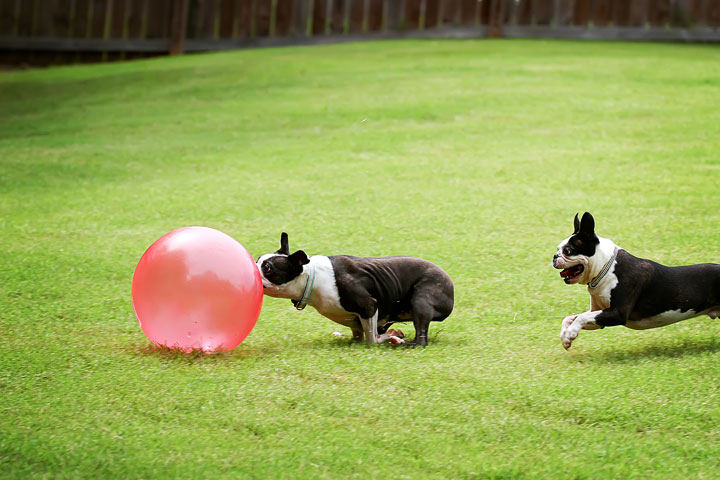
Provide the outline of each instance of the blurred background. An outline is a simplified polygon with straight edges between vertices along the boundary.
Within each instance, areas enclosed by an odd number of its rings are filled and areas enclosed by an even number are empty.
[[[383,38],[426,37],[479,38],[488,37],[531,38],[585,38],[602,39],[719,42],[720,38],[720,0],[296,0],[0,0],[0,64],[10,67],[119,60],[180,53],[266,46],[329,43]]]

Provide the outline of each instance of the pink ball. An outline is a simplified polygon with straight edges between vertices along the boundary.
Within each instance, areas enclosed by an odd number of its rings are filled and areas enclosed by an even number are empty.
[[[219,231],[204,227],[184,227],[164,235],[150,246],[140,260],[135,270],[132,285],[132,298],[135,314],[144,333],[154,343],[187,352],[197,349],[209,352],[232,350],[246,338],[255,325],[261,310],[263,294],[261,277],[253,259],[246,249],[231,237]]]

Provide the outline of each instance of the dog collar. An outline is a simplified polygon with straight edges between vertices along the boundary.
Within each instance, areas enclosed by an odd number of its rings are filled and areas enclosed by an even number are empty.
[[[596,277],[592,279],[588,285],[588,287],[594,289],[606,275],[609,271],[613,263],[616,259],[619,250],[617,246],[615,246],[612,256],[604,266],[600,273]]]
[[[315,267],[311,263],[310,270],[303,294],[300,300],[297,302],[296,307],[297,310],[303,310],[306,306],[308,302],[314,285],[315,277]]]

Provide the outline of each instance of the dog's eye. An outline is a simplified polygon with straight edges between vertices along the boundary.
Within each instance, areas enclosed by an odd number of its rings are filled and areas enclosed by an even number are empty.
[[[262,269],[264,273],[269,273],[272,269],[272,268],[269,263],[265,263],[262,265]]]
[[[563,248],[563,254],[566,256],[571,256],[572,254],[572,250],[568,247],[567,246]]]

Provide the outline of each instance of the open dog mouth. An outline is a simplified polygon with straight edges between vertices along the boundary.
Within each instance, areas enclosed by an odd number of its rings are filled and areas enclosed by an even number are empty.
[[[584,269],[582,264],[578,264],[568,268],[564,269],[560,272],[560,276],[564,279],[565,283],[569,283],[573,280],[579,277],[583,273]]]

